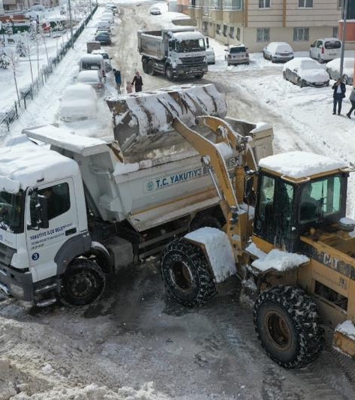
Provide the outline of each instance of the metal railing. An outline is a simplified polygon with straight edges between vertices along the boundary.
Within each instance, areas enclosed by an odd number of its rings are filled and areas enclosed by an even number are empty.
[[[0,113],[0,137],[5,136],[10,130],[10,125],[18,119],[26,110],[29,102],[35,98],[48,79],[50,75],[54,72],[56,67],[71,48],[72,45],[71,40],[76,41],[96,11],[98,6],[96,5],[88,16],[82,21],[78,27],[73,33],[73,39],[69,38],[68,42],[62,45],[56,56],[49,59],[49,64],[42,67],[37,77],[33,82],[33,83],[19,90],[19,100],[14,101],[14,105],[9,107]]]

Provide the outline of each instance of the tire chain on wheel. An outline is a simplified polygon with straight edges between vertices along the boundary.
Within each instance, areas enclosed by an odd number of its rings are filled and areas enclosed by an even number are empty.
[[[301,288],[292,286],[279,286],[264,292],[259,296],[255,303],[253,311],[254,323],[257,336],[261,344],[268,356],[284,368],[300,368],[305,366],[316,359],[323,346],[324,338],[324,330],[319,324],[319,317],[316,304]],[[257,314],[259,307],[268,302],[275,303],[283,308],[292,320],[298,335],[299,352],[295,358],[287,363],[279,360],[272,355],[264,346],[257,328]]]
[[[170,243],[167,247],[162,256],[161,268],[161,272],[164,283],[168,293],[175,300],[186,307],[191,307],[202,304],[206,302],[216,295],[217,291],[214,279],[208,263],[202,249],[198,246],[191,243],[183,238],[179,238]],[[178,253],[185,258],[185,259],[193,269],[192,271],[198,288],[196,295],[192,298],[185,295],[174,283],[170,278],[169,265],[164,264],[168,256],[169,258],[169,253]]]

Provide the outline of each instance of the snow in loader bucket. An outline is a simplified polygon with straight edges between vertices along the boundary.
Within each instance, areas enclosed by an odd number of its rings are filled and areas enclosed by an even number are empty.
[[[171,126],[173,118],[177,117],[189,127],[196,127],[196,116],[209,115],[224,118],[227,112],[227,107],[224,94],[219,93],[213,84],[202,85],[174,86],[154,91],[134,93],[106,99],[108,105],[113,115],[114,137],[118,142],[124,157],[129,157],[132,152],[137,154],[142,150],[147,151],[147,147],[153,150],[162,148],[168,141],[171,146],[186,145],[185,141]]]

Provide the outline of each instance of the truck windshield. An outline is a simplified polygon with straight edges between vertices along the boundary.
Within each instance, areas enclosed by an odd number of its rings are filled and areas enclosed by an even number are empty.
[[[19,233],[23,228],[22,219],[24,203],[24,193],[13,194],[2,191],[0,193],[0,229],[10,231],[15,233]]]
[[[176,44],[176,48],[177,52],[181,53],[192,52],[198,52],[206,50],[205,45],[204,39],[200,38],[202,39],[191,40],[177,41]]]

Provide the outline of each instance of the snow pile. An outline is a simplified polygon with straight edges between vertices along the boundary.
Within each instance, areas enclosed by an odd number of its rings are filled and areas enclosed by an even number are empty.
[[[355,327],[353,323],[349,320],[346,320],[346,321],[336,327],[335,331],[340,333],[346,336],[355,341]]]
[[[222,231],[215,228],[206,227],[196,230],[184,236],[186,238],[204,245],[211,265],[215,276],[216,282],[221,283],[230,276],[236,273],[236,267],[232,248],[227,235]]]
[[[290,253],[276,249],[273,249],[264,257],[254,261],[251,265],[261,271],[266,271],[270,269],[274,269],[280,271],[284,271],[293,268],[297,267],[300,265],[309,261],[309,258],[303,255],[296,254],[294,253]]]

